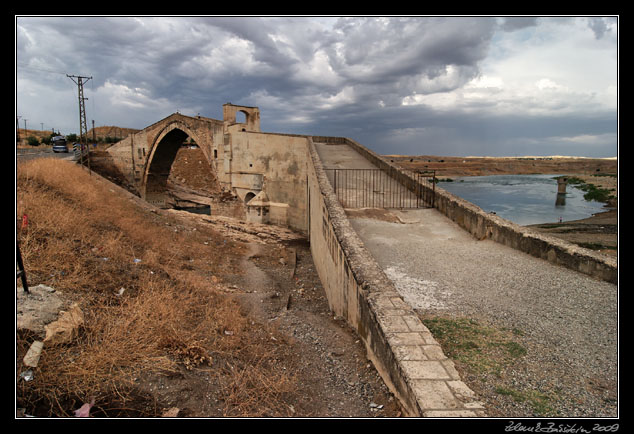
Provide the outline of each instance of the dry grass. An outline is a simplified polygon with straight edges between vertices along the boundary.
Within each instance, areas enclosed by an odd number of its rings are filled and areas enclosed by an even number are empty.
[[[72,344],[45,348],[34,379],[25,383],[16,374],[18,407],[26,407],[27,413],[42,416],[68,416],[82,403],[94,398],[99,408],[134,407],[135,397],[144,394],[137,389],[139,377],[174,373],[204,368],[216,386],[215,393],[223,407],[219,411],[228,416],[288,415],[295,383],[292,373],[278,373],[274,361],[285,348],[279,341],[271,346],[271,330],[263,330],[241,312],[239,305],[219,292],[209,278],[222,268],[225,273],[231,265],[230,255],[214,248],[225,241],[211,231],[187,231],[164,217],[143,210],[102,182],[98,182],[78,165],[54,159],[43,159],[19,165],[17,181],[17,236],[30,285],[41,283],[53,286],[69,300],[78,302],[85,315],[85,323],[79,336]],[[145,396],[145,401],[155,403],[126,414],[156,416],[160,408],[156,397]],[[17,374],[22,373],[21,356],[35,336],[17,336]],[[26,227],[21,226],[25,214],[28,222]]]

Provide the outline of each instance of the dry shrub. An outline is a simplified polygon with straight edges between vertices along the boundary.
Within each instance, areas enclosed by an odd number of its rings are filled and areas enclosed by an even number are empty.
[[[20,164],[17,179],[17,235],[30,284],[44,283],[53,286],[68,298],[79,302],[85,316],[85,323],[78,338],[71,344],[45,348],[34,379],[28,382],[18,380],[18,406],[27,407],[27,413],[43,416],[66,416],[81,403],[94,398],[104,408],[108,401],[129,402],[135,394],[136,379],[143,376],[176,372],[181,367],[211,369],[228,416],[289,415],[287,402],[294,389],[294,376],[276,368],[277,353],[286,347],[271,343],[269,330],[264,330],[245,317],[237,303],[215,291],[208,278],[215,270],[207,256],[211,250],[202,241],[212,239],[218,245],[218,234],[174,230],[174,223],[150,213],[144,213],[125,197],[118,195],[102,182],[96,182],[85,169],[64,161],[49,159]],[[36,337],[19,337],[17,343],[20,355]],[[29,225],[22,227],[22,217],[26,213]],[[23,371],[19,357],[16,375]],[[195,266],[183,266],[195,258]]]
[[[285,349],[284,344],[271,346],[266,336],[261,336],[259,341],[252,336],[248,337],[248,346],[240,346],[240,353],[235,355],[228,366],[225,381],[220,381],[222,395],[226,405],[223,411],[223,416],[234,417],[286,417],[293,416],[293,408],[287,403],[293,400],[298,380],[290,366],[287,371],[278,365],[278,360],[282,357],[282,353]],[[289,359],[287,354],[284,359]]]
[[[105,288],[95,288],[95,283],[104,283],[99,276],[104,271],[113,275],[131,273],[135,259],[148,260],[151,265],[158,265],[160,261],[155,251],[168,252],[179,246],[179,240],[165,227],[148,224],[147,217],[127,199],[115,193],[104,184],[97,183],[88,172],[75,164],[53,159],[42,159],[27,163],[18,172],[17,208],[18,238],[23,258],[29,269],[30,276],[38,281],[57,276],[64,289],[79,293],[92,290],[100,291]],[[27,215],[28,227],[21,228],[23,215]],[[116,285],[116,278],[110,280]]]

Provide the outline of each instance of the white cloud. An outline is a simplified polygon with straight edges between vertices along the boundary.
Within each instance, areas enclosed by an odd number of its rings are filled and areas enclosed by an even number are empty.
[[[587,96],[591,96],[596,109],[616,109],[616,99],[608,100],[611,95],[605,93],[609,88],[616,85],[616,45],[596,40],[583,19],[562,20],[553,18],[540,18],[538,26],[512,33],[501,33],[496,40],[497,47],[490,58],[481,64],[483,73],[488,75],[502,77],[508,94],[527,97],[536,104],[540,98],[539,94],[530,89],[529,83],[534,83],[540,91],[557,91],[558,95],[542,94],[545,108],[549,105],[548,98],[556,97],[563,103],[568,98],[570,109],[582,99],[588,100]]]
[[[475,78],[465,85],[465,88],[482,89],[492,88],[493,89],[502,89],[504,86],[504,80],[498,76],[494,76],[480,75]]]
[[[294,75],[294,79],[323,86],[336,87],[343,81],[341,79],[331,66],[328,55],[322,50],[318,50],[314,55],[314,57],[307,63],[300,63],[296,66],[297,71]]]
[[[564,91],[568,91],[567,87],[564,86],[559,84],[548,78],[542,78],[535,83],[535,86],[541,91],[547,90]]]
[[[316,99],[315,104],[320,108],[325,109],[329,109],[343,105],[347,104],[351,104],[355,102],[355,93],[353,87],[347,86],[342,89],[341,91],[334,95],[328,96],[319,95]]]
[[[264,70],[268,69],[265,65],[255,59],[255,48],[252,42],[236,37],[229,37],[217,42],[215,45],[203,50],[190,58],[185,58],[182,64],[176,66],[175,71],[180,75],[193,79],[201,80],[205,82],[212,83],[216,80],[226,80],[226,76],[246,75],[253,74],[260,70]]]
[[[584,134],[575,136],[561,137],[551,137],[550,139],[555,142],[565,142],[575,144],[583,144],[588,145],[613,143],[616,139],[616,134],[612,133],[596,135]]]
[[[438,110],[458,110],[461,106],[461,92],[457,91],[452,92],[442,92],[430,94],[428,95],[415,93],[402,99],[402,105],[406,106],[423,105]]]
[[[155,106],[160,103],[149,97],[144,89],[138,88],[130,88],[124,85],[111,83],[110,81],[106,81],[100,92],[100,95],[105,96],[109,105],[128,107],[136,109],[150,108],[151,106]]]

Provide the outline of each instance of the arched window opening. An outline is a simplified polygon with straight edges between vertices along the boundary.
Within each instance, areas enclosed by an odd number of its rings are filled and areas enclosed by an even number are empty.
[[[256,195],[255,193],[251,192],[250,192],[246,194],[245,199],[245,203],[247,203],[251,201]]]
[[[246,124],[248,120],[247,113],[241,110],[236,112],[236,122]]]

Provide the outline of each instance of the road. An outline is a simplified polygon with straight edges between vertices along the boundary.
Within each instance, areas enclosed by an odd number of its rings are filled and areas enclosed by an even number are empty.
[[[54,158],[73,161],[77,161],[75,154],[73,151],[72,147],[69,147],[70,151],[66,153],[57,153],[52,151],[52,148],[40,147],[36,147],[32,148],[16,148],[16,164],[22,162],[31,160],[39,158]]]
[[[38,158],[51,158],[70,159],[74,159],[74,155],[72,152],[64,153],[54,153],[52,149],[46,148],[35,148],[31,149],[25,148],[16,148],[16,162],[21,162],[30,160]]]

